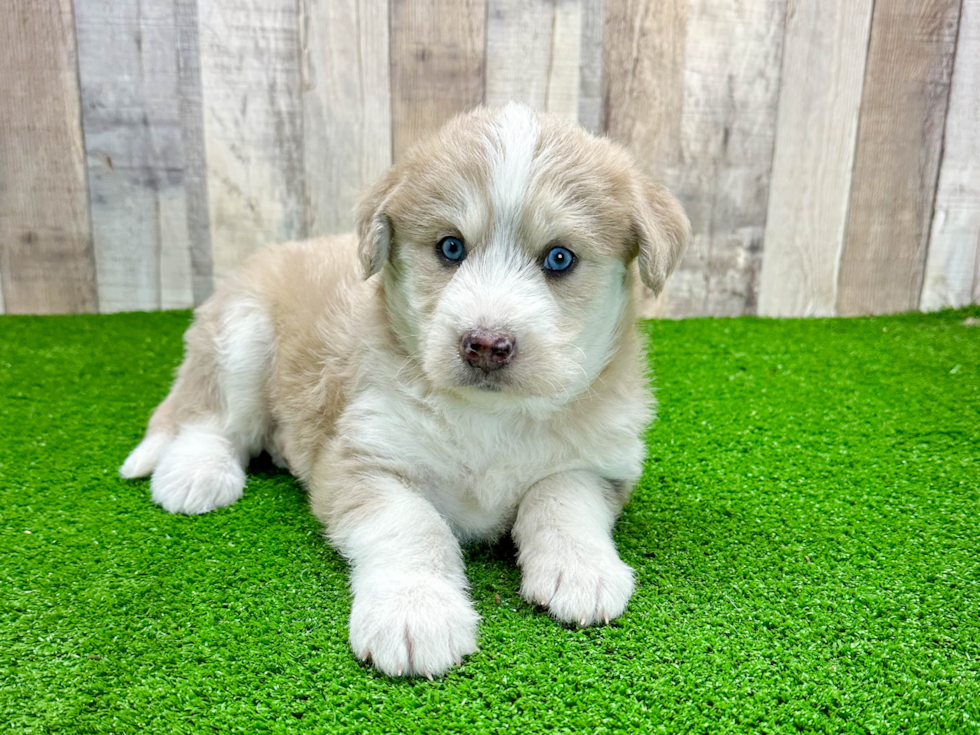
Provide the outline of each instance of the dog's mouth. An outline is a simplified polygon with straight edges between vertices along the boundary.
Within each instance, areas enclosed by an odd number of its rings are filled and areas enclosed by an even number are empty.
[[[487,371],[477,368],[466,366],[460,377],[460,387],[471,388],[483,391],[492,392],[498,392],[502,391],[508,382],[506,369],[501,370]]]

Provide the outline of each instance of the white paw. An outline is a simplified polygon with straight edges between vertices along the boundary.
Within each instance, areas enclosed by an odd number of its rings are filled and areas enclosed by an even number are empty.
[[[173,439],[171,435],[163,433],[153,433],[146,436],[137,447],[133,449],[118,471],[123,478],[130,479],[140,478],[149,476],[156,466],[163,452]]]
[[[530,602],[546,606],[554,617],[565,622],[586,626],[595,623],[606,623],[622,615],[634,589],[633,569],[620,560],[614,549],[591,549],[577,548],[569,549],[566,545],[564,553],[556,551],[522,554],[522,596]]]
[[[377,669],[390,676],[439,676],[477,649],[476,636],[479,617],[465,594],[452,582],[434,575],[384,574],[380,573],[357,581],[355,588],[350,623],[349,640],[355,655],[363,661],[370,660]]]
[[[246,478],[234,446],[226,438],[207,430],[194,427],[185,427],[178,436],[162,453],[150,483],[153,501],[171,513],[194,514],[204,513],[235,502],[242,496]]]

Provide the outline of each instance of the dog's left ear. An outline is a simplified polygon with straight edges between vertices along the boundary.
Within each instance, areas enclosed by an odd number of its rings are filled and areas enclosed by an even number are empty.
[[[637,175],[634,188],[633,225],[636,240],[638,265],[642,281],[657,295],[662,291],[668,277],[680,259],[690,235],[690,223],[680,203],[665,187],[650,181],[642,175]]]
[[[381,270],[389,254],[392,232],[391,223],[386,212],[386,205],[400,178],[395,168],[389,168],[380,179],[361,196],[355,208],[355,230],[357,238],[357,252],[363,271],[364,277],[368,278]]]

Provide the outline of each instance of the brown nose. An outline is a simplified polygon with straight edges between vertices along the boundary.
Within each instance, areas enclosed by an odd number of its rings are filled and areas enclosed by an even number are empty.
[[[501,368],[509,363],[515,351],[516,343],[515,337],[510,334],[481,329],[465,332],[460,341],[459,351],[461,358],[473,366],[488,372]]]

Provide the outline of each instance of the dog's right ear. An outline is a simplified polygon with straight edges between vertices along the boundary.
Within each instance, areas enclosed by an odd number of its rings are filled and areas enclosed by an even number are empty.
[[[690,235],[690,224],[682,206],[674,196],[663,186],[650,181],[639,173],[634,182],[636,187],[633,223],[638,248],[637,257],[641,279],[657,296],[662,291],[668,277],[679,261]]]
[[[368,278],[381,270],[389,255],[392,232],[391,224],[386,212],[387,203],[400,178],[394,168],[389,168],[382,177],[361,196],[355,208],[355,230],[358,243],[357,248],[358,255],[363,271],[364,277]]]

